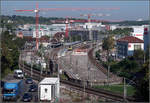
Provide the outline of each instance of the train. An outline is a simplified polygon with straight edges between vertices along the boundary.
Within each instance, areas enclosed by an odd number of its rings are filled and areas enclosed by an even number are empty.
[[[56,48],[62,46],[63,46],[63,44],[59,42],[55,43],[53,43],[51,44],[51,48]]]
[[[82,42],[83,41],[76,41],[74,42],[67,43],[55,42],[50,45],[52,49],[53,48],[55,48],[65,45],[63,46],[70,47],[67,49],[72,50],[72,46]]]

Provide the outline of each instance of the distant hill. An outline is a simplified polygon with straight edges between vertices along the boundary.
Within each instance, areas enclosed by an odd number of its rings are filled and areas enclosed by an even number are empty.
[[[1,17],[1,21],[2,20],[6,21],[11,20],[17,24],[25,24],[29,23],[30,24],[35,24],[35,17],[31,16],[16,16],[18,15],[8,16],[2,15]],[[46,24],[48,25],[54,23],[64,23],[66,18],[63,18],[59,17],[61,18],[55,17],[44,17],[40,16],[39,19],[39,24]],[[103,22],[103,24],[117,24],[126,26],[127,25],[145,25],[150,23],[150,22],[149,20],[146,20],[142,21],[129,21],[115,22]],[[70,18],[73,20],[85,20],[87,19],[82,19]],[[56,21],[58,22],[55,22]]]
[[[115,22],[107,22],[103,24],[118,24],[124,26],[130,25],[128,26],[133,25],[145,25],[150,24],[150,21],[149,20],[146,20],[142,21],[129,21]]]
[[[10,20],[18,24],[28,24],[26,23],[31,24],[35,24],[35,17],[31,16],[16,16],[18,15],[8,16],[2,15],[1,18],[1,20],[6,21]],[[59,17],[61,18],[55,17],[44,17],[40,16],[39,19],[39,24],[45,24],[49,25],[47,24],[58,23],[64,23],[66,19],[67,18],[63,18]],[[83,20],[85,19],[80,19],[70,18],[73,20]]]

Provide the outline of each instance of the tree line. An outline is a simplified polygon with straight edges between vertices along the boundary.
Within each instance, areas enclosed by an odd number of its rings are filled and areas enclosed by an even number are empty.
[[[1,20],[7,22],[9,20],[13,21],[14,23],[18,25],[19,23],[19,25],[22,24],[35,24],[35,22],[36,18],[32,16],[20,16],[16,15],[8,16],[2,15],[1,18]],[[40,16],[39,19],[39,24],[44,24],[48,25],[52,24],[52,20],[64,20],[65,22],[66,18],[60,17],[46,17]],[[74,18],[70,18],[68,19],[76,20],[78,19]],[[77,20],[82,20],[83,19],[79,19]]]
[[[11,20],[15,22],[17,24],[27,24],[27,23],[31,24],[35,24],[35,17],[31,16],[25,16],[13,15],[11,16],[1,15],[1,20],[7,20],[5,21]],[[139,25],[147,25],[149,24],[149,20],[145,20],[143,21],[129,21],[115,22],[101,22],[104,24],[118,24],[124,26]],[[49,25],[52,24],[52,20],[66,20],[66,18],[60,17],[46,17],[40,16],[39,19],[39,23],[41,24],[45,24]],[[86,20],[84,19],[69,18],[67,19],[78,20]]]
[[[114,22],[104,22],[104,24],[118,24],[124,26],[128,26],[137,25],[141,26],[139,25],[148,25],[149,24],[149,20],[145,20],[141,21],[128,21]]]
[[[2,74],[1,76],[3,77],[9,73],[16,69],[19,69],[18,64],[20,52],[19,51],[23,46],[25,42],[25,40],[20,38],[17,38],[15,34],[9,33],[11,32],[7,30],[1,33],[1,56],[0,54],[1,58],[1,74]]]

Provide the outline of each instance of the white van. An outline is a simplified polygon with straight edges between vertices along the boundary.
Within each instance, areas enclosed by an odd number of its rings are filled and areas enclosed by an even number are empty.
[[[21,70],[15,70],[14,73],[14,77],[16,78],[23,79],[24,75],[23,76],[23,71]]]

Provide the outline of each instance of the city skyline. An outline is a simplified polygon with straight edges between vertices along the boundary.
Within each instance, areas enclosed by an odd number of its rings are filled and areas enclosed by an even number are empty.
[[[4,15],[12,15],[31,16],[35,16],[35,13],[29,12],[25,12],[19,13],[21,12],[16,12],[13,10],[26,9],[35,9],[37,3],[39,4],[39,8],[101,8],[103,9],[95,10],[82,10],[74,11],[70,10],[58,11],[52,11],[40,12],[40,16],[47,17],[64,17],[69,16],[67,17],[82,18],[87,19],[87,17],[82,17],[79,15],[84,14],[94,14],[92,13],[99,14],[101,13],[106,14],[110,14],[110,16],[99,17],[93,16],[92,15],[92,19],[105,20],[148,20],[149,16],[149,1],[91,1],[93,2],[89,1],[2,1],[1,4],[1,14]],[[115,10],[106,9],[109,8],[119,8]]]

